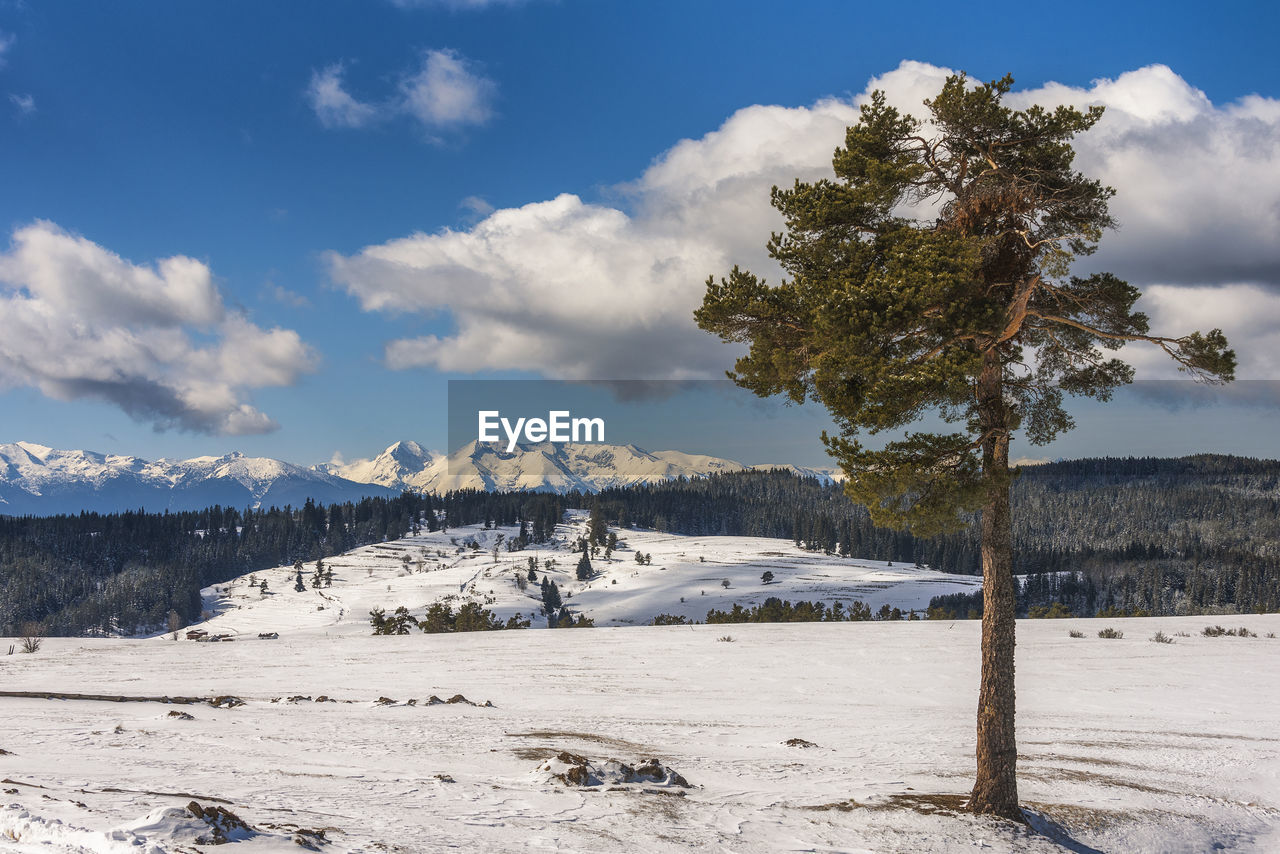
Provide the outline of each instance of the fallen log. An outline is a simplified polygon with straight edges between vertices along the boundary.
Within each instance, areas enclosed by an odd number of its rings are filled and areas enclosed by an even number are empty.
[[[36,691],[0,691],[0,698],[18,698],[101,701],[112,702],[153,702],[169,704],[202,704],[211,702],[211,698],[205,697],[157,696],[135,696],[108,694],[91,694]]]

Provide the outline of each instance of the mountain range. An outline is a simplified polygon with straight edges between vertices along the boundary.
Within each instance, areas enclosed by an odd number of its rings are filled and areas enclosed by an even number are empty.
[[[428,451],[416,442],[400,440],[372,459],[305,467],[275,459],[248,457],[236,452],[219,457],[205,456],[182,460],[151,460],[82,450],[60,450],[28,442],[0,444],[0,515],[48,515],[86,511],[111,512],[141,509],[150,511],[199,509],[216,504],[235,507],[301,505],[309,497],[322,504],[352,500],[365,496],[390,496],[408,490],[434,494],[462,488],[567,492],[575,490],[593,492],[603,488],[682,477],[694,477],[753,468],[727,459],[672,451],[648,452],[634,445],[580,444],[541,444],[516,447],[510,454],[494,446],[471,443],[449,454]],[[832,480],[832,469],[789,466],[755,466],[759,468],[785,467],[803,476]]]

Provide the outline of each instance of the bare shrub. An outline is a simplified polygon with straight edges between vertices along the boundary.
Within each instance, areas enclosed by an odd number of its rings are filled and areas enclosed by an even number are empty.
[[[37,623],[29,622],[21,625],[19,641],[22,652],[27,653],[36,653],[41,647],[44,636],[44,629]]]
[[[1257,637],[1256,633],[1252,632],[1246,627],[1242,627],[1234,629],[1227,629],[1219,625],[1207,626],[1202,631],[1203,636],[1208,637]]]
[[[1098,637],[1106,639],[1122,639],[1124,635],[1123,631],[1122,631],[1110,627],[1102,629],[1098,633]]]
[[[1174,643],[1174,640],[1161,631],[1158,631],[1149,639],[1153,642],[1165,644],[1170,644]]]
[[[1071,629],[1073,630],[1069,630],[1069,636],[1073,638],[1085,638],[1085,633],[1079,630]]]

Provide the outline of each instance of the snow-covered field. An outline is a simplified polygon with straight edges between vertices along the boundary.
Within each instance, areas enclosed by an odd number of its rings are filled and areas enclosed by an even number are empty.
[[[497,533],[465,529],[336,556],[333,587],[294,593],[292,570],[271,570],[265,598],[243,580],[229,585],[206,629],[238,635],[235,643],[113,639],[49,639],[35,655],[0,656],[0,690],[123,695],[241,698],[239,707],[0,697],[0,852],[189,852],[213,830],[184,810],[191,801],[232,811],[252,828],[228,830],[236,851],[299,851],[297,841],[331,852],[526,851],[1028,851],[1187,852],[1280,850],[1280,639],[1280,615],[1231,617],[1258,637],[1201,637],[1200,629],[1225,617],[1024,621],[1019,624],[1020,792],[1039,833],[953,811],[970,784],[980,625],[975,622],[884,622],[508,631],[452,635],[369,636],[370,607],[420,606],[443,595],[473,596],[503,616],[537,609],[508,575],[529,553],[455,553],[448,542]],[[587,587],[569,581],[574,562],[562,551],[553,575],[598,625],[675,611],[684,595],[690,616],[768,596],[910,605],[970,581],[906,568],[811,555],[786,542],[622,532],[629,547]],[[581,756],[605,786],[571,787],[554,777],[576,765]],[[652,758],[663,767],[659,776],[630,784],[613,759],[635,767]],[[652,566],[636,566],[631,549],[652,553]],[[1104,625],[1123,630],[1122,640],[1097,638]],[[1171,645],[1147,641],[1158,629],[1175,638]],[[462,694],[468,702],[430,704]],[[761,586],[766,567],[779,580]]]

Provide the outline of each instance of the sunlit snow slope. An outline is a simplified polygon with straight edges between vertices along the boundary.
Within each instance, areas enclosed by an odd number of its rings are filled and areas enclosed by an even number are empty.
[[[485,529],[476,525],[364,547],[324,561],[334,572],[333,587],[315,589],[309,586],[315,563],[305,564],[306,591],[294,592],[295,572],[290,566],[255,574],[255,580],[268,580],[267,596],[249,585],[249,576],[206,590],[209,609],[219,615],[200,628],[219,633],[243,633],[324,627],[331,633],[368,633],[369,610],[380,607],[390,612],[403,604],[419,617],[433,601],[447,601],[456,609],[465,601],[477,601],[503,619],[518,613],[545,627],[537,584],[520,589],[515,576],[527,574],[529,557],[535,560],[538,574],[554,579],[570,611],[592,618],[598,626],[647,624],[660,613],[703,621],[709,609],[728,610],[735,602],[747,607],[773,597],[791,601],[862,602],[874,611],[884,605],[923,612],[932,596],[978,590],[981,579],[937,572],[908,565],[836,557],[801,550],[788,540],[740,537],[689,537],[643,530],[619,530],[620,547],[608,561],[600,554],[592,562],[597,575],[587,582],[576,581],[578,554],[569,552],[572,542],[586,532],[586,515],[578,511],[557,528],[554,542],[518,552],[507,552],[504,543],[518,534],[518,528]],[[643,567],[635,561],[637,551],[652,558]],[[774,576],[768,584],[761,580],[766,570]]]

